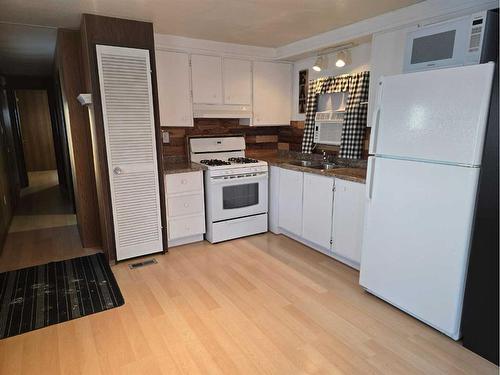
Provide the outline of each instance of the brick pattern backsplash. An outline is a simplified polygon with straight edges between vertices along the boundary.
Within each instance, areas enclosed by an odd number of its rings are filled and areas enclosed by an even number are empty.
[[[284,150],[300,152],[302,144],[302,139],[304,131],[304,121],[291,121],[291,126],[276,126],[254,127],[239,125],[239,120],[235,119],[195,119],[193,127],[186,128],[172,127],[162,127],[162,131],[169,131],[170,141],[168,144],[163,144],[163,154],[166,158],[174,156],[187,158],[188,154],[187,139],[188,136],[202,135],[222,135],[241,134],[245,135],[247,156],[258,158],[271,155],[276,154],[278,150]],[[320,153],[324,150],[329,154],[337,155],[339,150],[339,146],[318,145],[313,152]],[[367,159],[368,151],[370,128],[367,128],[365,136],[363,159]]]

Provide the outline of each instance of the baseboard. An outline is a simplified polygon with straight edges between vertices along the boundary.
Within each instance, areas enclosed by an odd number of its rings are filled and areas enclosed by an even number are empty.
[[[199,235],[195,235],[181,238],[168,241],[168,247],[171,248],[177,246],[179,246],[195,242],[203,241],[204,239],[203,234],[197,234]]]

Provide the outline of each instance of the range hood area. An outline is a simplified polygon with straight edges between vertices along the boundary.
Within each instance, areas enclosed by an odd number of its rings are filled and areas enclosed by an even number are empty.
[[[252,110],[252,106],[248,105],[240,105],[218,104],[193,104],[193,118],[229,118],[240,119],[240,122],[249,122],[252,118],[253,114]]]

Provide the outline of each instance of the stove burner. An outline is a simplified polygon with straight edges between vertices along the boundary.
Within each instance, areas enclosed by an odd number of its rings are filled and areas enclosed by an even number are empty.
[[[228,161],[240,164],[257,163],[258,161],[258,160],[250,158],[242,157],[231,157],[233,158],[229,158]]]
[[[232,164],[230,162],[217,159],[212,159],[208,160],[201,160],[200,163],[205,164],[209,166],[217,166],[228,165]]]

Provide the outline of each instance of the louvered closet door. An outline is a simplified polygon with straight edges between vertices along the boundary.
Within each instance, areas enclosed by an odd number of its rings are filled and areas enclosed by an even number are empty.
[[[117,261],[163,250],[158,175],[149,54],[148,50],[97,45],[97,58],[106,142],[116,245]]]

